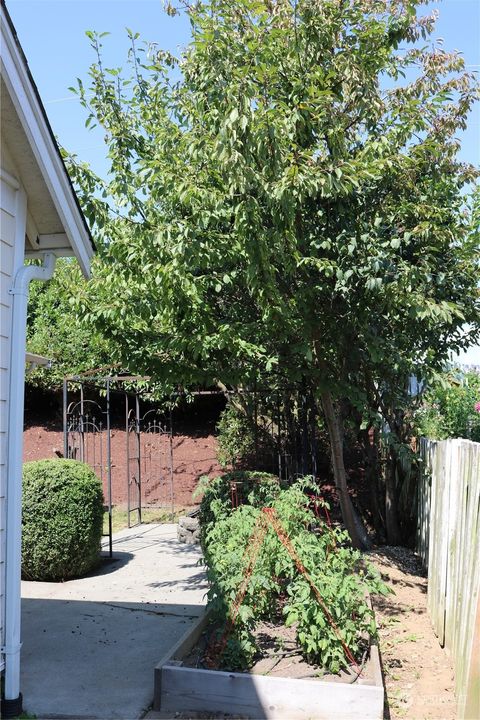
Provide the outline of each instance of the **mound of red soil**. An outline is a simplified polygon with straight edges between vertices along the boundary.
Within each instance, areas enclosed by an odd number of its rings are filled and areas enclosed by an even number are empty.
[[[140,451],[140,469],[138,459],[138,447],[134,436],[129,437],[129,448],[127,457],[127,435],[125,430],[112,429],[111,436],[112,478],[112,504],[126,504],[129,479],[132,503],[136,500],[137,482],[140,473],[142,505],[164,505],[170,507],[172,487],[174,506],[179,507],[193,506],[192,493],[201,475],[213,476],[223,472],[216,459],[217,441],[213,434],[197,435],[173,434],[171,454],[169,436],[142,436]],[[57,425],[34,424],[24,430],[24,461],[54,458],[63,453],[63,433]],[[85,459],[94,469],[103,482],[105,496],[107,499],[107,476],[106,431],[100,436],[89,439],[85,446]],[[171,473],[170,468],[170,456],[173,460]]]

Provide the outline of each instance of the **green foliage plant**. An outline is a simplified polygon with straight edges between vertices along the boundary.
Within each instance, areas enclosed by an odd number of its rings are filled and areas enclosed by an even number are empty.
[[[254,468],[271,470],[280,450],[278,443],[281,434],[277,423],[282,410],[290,419],[289,432],[290,441],[294,436],[294,432],[297,428],[292,410],[296,397],[292,389],[280,391],[280,387],[273,388],[270,377],[267,381],[268,393],[264,390],[258,392],[256,388],[243,388],[237,393],[228,392],[228,401],[217,424],[218,460],[225,469]],[[285,443],[287,438],[282,438]],[[281,398],[284,403],[282,407]]]
[[[219,661],[221,666],[235,671],[250,667],[258,650],[253,632],[257,622],[263,619],[295,626],[298,643],[305,659],[335,674],[349,664],[342,642],[346,644],[353,656],[360,660],[367,636],[374,637],[376,632],[373,614],[366,601],[366,592],[388,593],[387,589],[374,570],[362,562],[360,552],[350,549],[348,533],[330,527],[318,519],[309,507],[306,492],[315,489],[310,479],[301,479],[287,489],[277,488],[269,500],[280,523],[334,620],[332,624],[319,603],[305,575],[301,573],[274,530],[270,526],[258,551],[258,556],[233,628],[228,635]],[[208,604],[220,626],[219,637],[224,632],[245,573],[245,556],[254,541],[254,530],[262,513],[261,507],[248,504],[232,509],[218,498],[210,503],[216,516],[214,521],[207,524],[202,538],[209,585]]]
[[[203,538],[211,530],[215,523],[229,515],[238,504],[246,504],[259,509],[270,504],[277,496],[281,487],[277,476],[266,473],[254,471],[233,471],[211,479],[207,476],[202,476],[194,492],[194,498],[201,495],[200,514],[200,521]]]
[[[480,412],[476,409],[480,400],[480,374],[475,372],[452,371],[442,376],[426,391],[422,404],[415,416],[417,434],[433,439],[464,438],[480,442]]]
[[[85,293],[85,280],[76,261],[71,259],[59,258],[57,262],[54,277],[47,283],[33,283],[30,291],[27,324],[27,350],[46,357],[52,362],[49,368],[37,368],[28,374],[27,380],[30,385],[49,390],[56,390],[62,387],[64,375],[75,375],[101,367],[108,367],[110,360],[110,353],[108,342],[84,320],[84,314],[79,311],[72,301]]]
[[[218,444],[218,450],[217,454],[219,462],[224,468],[229,467],[237,467],[249,462],[250,459],[254,457],[255,451],[255,428],[248,416],[232,404],[230,402],[222,412],[217,427],[218,434],[217,438]]]
[[[23,476],[22,527],[22,575],[27,580],[61,581],[80,576],[90,571],[99,563],[103,516],[103,495],[100,481],[88,465],[72,460],[41,460],[24,464]]]
[[[116,361],[170,384],[220,381],[234,387],[258,377],[282,378],[289,384],[304,382],[325,414],[333,470],[346,526],[356,547],[362,545],[353,517],[343,456],[342,402],[346,397],[356,407],[396,430],[405,400],[405,381],[414,373],[420,380],[441,366],[451,351],[467,346],[479,329],[478,234],[470,230],[478,218],[478,189],[469,201],[478,170],[460,160],[458,133],[464,129],[479,92],[478,82],[459,52],[450,52],[432,38],[437,13],[421,10],[422,0],[214,0],[184,3],[191,25],[192,39],[178,58],[128,33],[131,46],[126,71],[104,65],[104,34],[87,32],[95,56],[85,83],[80,79],[74,89],[87,113],[86,124],[102,128],[109,162],[109,178],[101,179],[75,157],[67,157],[68,166],[98,240],[99,251],[89,291],[78,295],[78,311],[115,345]],[[399,542],[393,479],[384,496],[388,541]]]

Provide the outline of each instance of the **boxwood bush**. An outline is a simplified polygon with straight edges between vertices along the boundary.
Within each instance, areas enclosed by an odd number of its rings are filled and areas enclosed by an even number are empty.
[[[72,460],[42,460],[24,464],[23,473],[22,534],[22,575],[27,580],[58,581],[80,576],[91,570],[99,562],[103,515],[103,497],[101,483],[92,470],[85,464]]]

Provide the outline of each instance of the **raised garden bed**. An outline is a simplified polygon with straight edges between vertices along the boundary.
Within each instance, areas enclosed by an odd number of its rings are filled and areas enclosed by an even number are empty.
[[[201,542],[209,585],[208,600],[209,613],[193,627],[158,665],[155,672],[155,707],[171,715],[176,713],[227,714],[242,718],[309,719],[381,719],[383,711],[383,688],[377,649],[369,646],[377,631],[368,594],[389,592],[377,572],[351,547],[349,535],[340,528],[332,527],[326,512],[325,521],[320,514],[325,505],[315,494],[315,485],[311,478],[300,478],[284,486],[276,478],[257,473],[236,473],[201,482],[203,496],[199,513]]]
[[[384,692],[377,645],[371,645],[368,661],[357,678],[346,673],[326,679],[273,676],[251,672],[229,672],[189,666],[210,620],[209,614],[205,614],[184,635],[168,655],[159,662],[155,669],[155,685],[154,708],[173,715],[179,712],[195,712],[226,713],[253,719],[260,718],[271,718],[277,720],[306,720],[310,718],[317,720],[380,720],[383,716]],[[261,672],[260,663],[256,671]]]

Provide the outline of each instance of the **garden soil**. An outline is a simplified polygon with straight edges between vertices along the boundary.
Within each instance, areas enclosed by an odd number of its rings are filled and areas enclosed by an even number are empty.
[[[456,702],[454,692],[454,675],[452,663],[446,651],[441,648],[435,635],[427,611],[427,580],[418,559],[411,550],[399,547],[383,547],[369,554],[370,559],[381,573],[386,583],[394,590],[395,595],[372,597],[379,631],[379,643],[388,705],[384,718],[392,720],[456,720]]]

